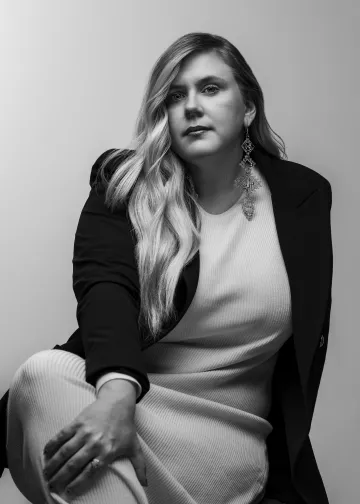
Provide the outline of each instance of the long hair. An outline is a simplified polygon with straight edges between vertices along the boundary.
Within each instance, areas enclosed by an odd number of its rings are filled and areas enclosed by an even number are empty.
[[[171,148],[171,138],[169,130],[166,100],[170,86],[180,70],[181,65],[188,56],[206,52],[216,52],[231,69],[245,102],[251,101],[256,106],[256,115],[249,128],[250,139],[255,146],[278,158],[287,158],[284,142],[271,128],[265,116],[263,92],[251,69],[236,47],[223,37],[207,33],[197,32],[184,35],[169,46],[156,62],[151,72],[140,108],[133,137],[134,152],[124,160],[119,148],[106,157],[99,170],[100,177],[107,186],[105,204],[113,210],[129,196],[127,211],[136,236],[135,254],[138,270],[140,290],[140,309],[138,321],[140,330],[145,329],[146,338],[159,339],[163,325],[176,314],[173,302],[177,284],[183,269],[193,258],[199,249],[201,225],[200,213],[192,181],[186,172],[185,164]],[[117,167],[108,182],[104,176],[105,166],[111,161]]]

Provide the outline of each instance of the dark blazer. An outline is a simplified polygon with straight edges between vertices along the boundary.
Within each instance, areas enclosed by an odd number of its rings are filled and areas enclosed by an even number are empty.
[[[278,159],[257,147],[251,155],[270,187],[278,237],[289,280],[291,293],[293,333],[280,350],[272,381],[272,405],[268,419],[274,428],[267,440],[269,463],[269,475],[265,496],[290,504],[329,504],[312,448],[309,434],[328,343],[333,262],[330,213],[332,202],[331,186],[327,179],[313,170],[300,164]],[[142,394],[137,400],[138,404],[150,387],[141,351],[154,343],[150,340],[144,343],[145,331],[138,326],[139,302],[139,282],[134,253],[136,239],[127,212],[127,201],[113,213],[104,205],[104,187],[96,181],[99,165],[109,151],[105,151],[97,160],[92,168],[90,179],[91,191],[81,213],[75,236],[73,263],[73,288],[78,303],[76,314],[79,326],[66,343],[53,347],[75,353],[86,360],[86,381],[94,386],[98,377],[106,371],[124,372],[136,378],[142,385]],[[184,268],[176,288],[175,299],[176,316],[163,327],[161,338],[171,331],[186,312],[195,294],[199,275],[199,251],[190,263]],[[0,476],[7,465],[5,445],[7,392],[0,401]],[[133,151],[123,149],[117,159],[131,155]],[[116,164],[112,161],[107,169],[110,175]]]

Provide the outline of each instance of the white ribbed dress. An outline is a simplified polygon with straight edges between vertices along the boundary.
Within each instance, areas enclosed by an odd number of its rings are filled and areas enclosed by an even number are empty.
[[[292,332],[290,286],[277,235],[269,187],[256,166],[252,171],[263,183],[256,191],[255,214],[252,221],[248,221],[242,211],[240,202],[245,194],[227,211],[218,215],[209,214],[201,208],[202,221],[199,280],[193,301],[182,319],[163,339],[143,352],[151,388],[136,408],[137,432],[144,442],[142,446],[146,458],[149,486],[144,489],[151,504],[256,504],[263,498],[268,474],[266,439],[273,427],[266,419],[271,405],[271,380],[278,352]]]

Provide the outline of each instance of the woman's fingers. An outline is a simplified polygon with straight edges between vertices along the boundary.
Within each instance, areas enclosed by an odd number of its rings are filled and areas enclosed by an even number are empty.
[[[98,473],[102,468],[102,467],[94,469],[91,463],[93,461],[91,460],[76,477],[65,487],[65,490],[68,494],[73,495],[81,494],[87,487],[97,471]]]
[[[58,434],[48,441],[44,447],[44,451],[43,449],[45,459],[50,459],[64,443],[73,437],[77,433],[77,428],[74,424],[70,424],[59,431]]]
[[[92,482],[94,474],[90,463],[94,458],[98,458],[107,466],[118,458],[129,457],[132,462],[138,478],[141,484],[146,485],[145,462],[140,445],[137,438],[134,420],[134,397],[123,396],[119,398],[111,395],[104,395],[87,406],[73,422],[64,428],[46,444],[47,454],[44,458],[45,477],[48,481],[50,491],[60,494],[67,488],[72,489],[72,493],[75,494]]]
[[[94,447],[90,452],[88,446],[84,445],[82,448],[78,449],[74,455],[64,463],[48,482],[50,489],[56,492],[62,492],[65,488],[74,483],[75,479],[83,483],[89,476],[91,468],[90,463],[99,451],[97,447]]]
[[[56,475],[56,474],[67,461],[76,453],[82,448],[85,442],[83,436],[79,434],[74,436],[64,444],[53,454],[51,458],[45,459],[45,463],[43,469],[44,477],[48,481]]]

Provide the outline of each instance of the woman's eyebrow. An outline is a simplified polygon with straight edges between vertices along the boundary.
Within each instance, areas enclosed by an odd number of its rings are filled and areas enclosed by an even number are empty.
[[[196,83],[199,86],[211,81],[217,81],[221,82],[225,84],[226,80],[218,76],[212,75],[208,75],[198,80]],[[169,91],[173,91],[175,89],[181,89],[186,87],[186,86],[180,83],[176,84],[172,84],[170,87]]]

